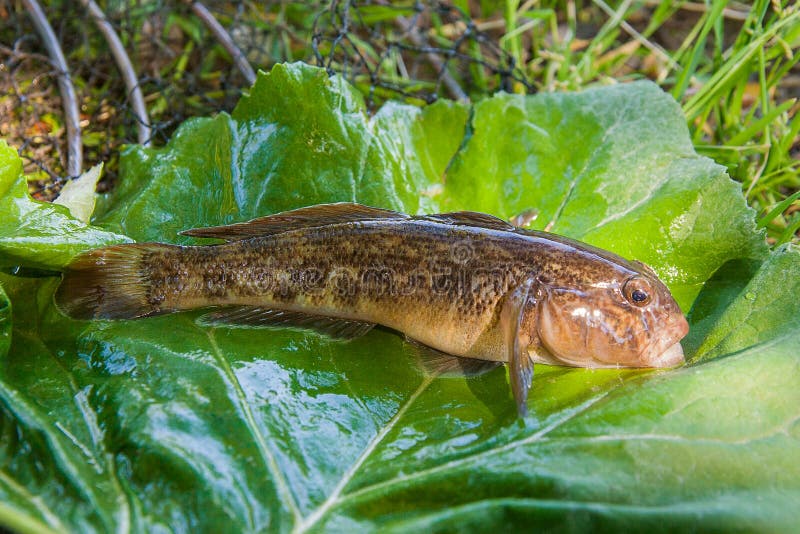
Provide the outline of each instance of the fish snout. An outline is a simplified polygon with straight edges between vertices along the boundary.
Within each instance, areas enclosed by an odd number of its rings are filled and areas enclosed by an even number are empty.
[[[651,367],[658,368],[669,368],[678,366],[684,363],[685,361],[683,350],[680,342],[676,342],[669,347],[669,348],[653,358],[648,362]]]
[[[689,332],[689,326],[685,317],[680,312],[674,316],[672,321],[667,325],[659,342],[654,345],[648,353],[644,360],[648,366],[656,368],[669,368],[679,366],[685,362],[684,353],[680,341]]]

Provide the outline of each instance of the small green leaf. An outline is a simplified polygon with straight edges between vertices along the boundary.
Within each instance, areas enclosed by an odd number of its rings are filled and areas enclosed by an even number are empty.
[[[727,354],[732,354],[754,345],[768,345],[777,343],[783,339],[796,337],[800,329],[800,299],[799,252],[797,248],[791,245],[784,245],[776,250],[750,280],[739,290],[735,300],[730,303],[722,313],[714,317],[713,327],[706,333],[702,343],[697,348],[694,355],[696,361],[711,359]],[[720,295],[716,289],[711,292],[712,298],[719,299]]]
[[[103,164],[101,163],[91,168],[76,179],[68,182],[64,186],[57,197],[52,203],[65,206],[69,209],[72,216],[84,223],[88,224],[95,207],[96,199],[95,189],[102,174]]]

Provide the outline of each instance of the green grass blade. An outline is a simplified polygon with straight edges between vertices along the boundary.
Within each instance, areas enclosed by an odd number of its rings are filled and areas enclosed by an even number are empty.
[[[684,104],[684,113],[689,121],[693,120],[715,99],[742,75],[742,70],[768,41],[777,35],[779,31],[790,25],[800,23],[800,12],[794,12],[765,31],[745,47],[726,61],[700,90]]]
[[[768,127],[778,116],[792,108],[797,99],[791,99],[770,110],[766,115],[751,124],[737,134],[726,141],[725,144],[731,146],[743,145],[747,142],[751,140]]]
[[[800,191],[796,191],[796,192],[779,203],[764,216],[759,219],[757,223],[757,227],[761,228],[765,227],[788,208],[792,203],[800,198]]]
[[[693,48],[688,63],[679,74],[672,92],[673,97],[677,100],[682,99],[692,77],[695,74],[698,64],[705,53],[705,44],[707,36],[716,23],[720,18],[727,3],[725,0],[715,0],[710,11],[705,14],[702,28]]]
[[[782,233],[777,242],[776,245],[777,246],[781,245],[790,241],[794,238],[795,234],[800,228],[800,216],[796,216],[792,222],[787,226],[786,230]]]

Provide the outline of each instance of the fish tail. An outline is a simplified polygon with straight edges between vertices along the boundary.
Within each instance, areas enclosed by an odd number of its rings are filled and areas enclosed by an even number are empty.
[[[165,313],[174,310],[162,308],[159,303],[148,297],[150,282],[147,266],[148,257],[155,253],[163,253],[178,247],[164,244],[123,244],[93,250],[77,256],[64,270],[62,281],[55,293],[55,304],[60,311],[74,319],[128,319]]]

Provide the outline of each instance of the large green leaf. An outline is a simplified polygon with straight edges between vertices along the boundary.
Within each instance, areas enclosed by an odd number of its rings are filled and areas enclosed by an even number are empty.
[[[243,98],[231,116],[223,113],[212,119],[194,119],[184,124],[164,149],[155,150],[134,146],[123,157],[122,174],[132,179],[122,180],[113,197],[106,202],[96,220],[138,240],[179,241],[178,231],[197,226],[223,224],[316,203],[350,201],[414,212],[434,207],[420,191],[442,181],[446,167],[464,137],[468,108],[447,102],[422,110],[410,106],[388,105],[369,121],[359,94],[339,78],[329,78],[323,70],[280,65],[253,87],[251,94]]]
[[[466,206],[508,217],[532,208],[540,212],[532,227],[571,236],[652,265],[671,290],[686,311],[703,284],[720,265],[731,258],[758,257],[763,250],[763,237],[757,233],[739,190],[739,186],[727,178],[722,167],[695,154],[679,106],[652,83],[614,86],[581,94],[545,94],[534,97],[500,95],[475,105],[472,125],[474,133],[449,174],[443,208],[458,209]]]
[[[443,102],[423,109],[390,104],[369,120],[357,94],[346,84],[310,67],[289,64],[262,76],[232,115],[187,122],[164,149],[131,148],[124,156],[120,188],[102,203],[95,224],[138,240],[178,241],[177,230],[223,223],[317,202],[353,200],[415,212],[473,208],[506,217],[531,207],[541,214],[534,222],[652,263],[691,312],[692,333],[685,343],[692,365],[674,371],[590,370],[537,366],[528,419],[518,420],[502,369],[474,379],[430,379],[417,372],[412,353],[397,334],[380,330],[347,344],[296,331],[217,329],[198,326],[192,313],[127,322],[75,322],[62,317],[51,304],[57,280],[0,276],[13,308],[11,345],[0,366],[0,466],[0,522],[21,529],[220,531],[224,530],[485,529],[509,525],[522,527],[782,530],[794,525],[800,489],[798,418],[800,408],[798,342],[800,252],[788,247],[768,255],[740,193],[717,166],[693,153],[677,106],[651,84],[632,84],[574,94],[527,97],[500,95],[471,107]],[[9,318],[0,315],[0,337],[8,331]]]

